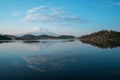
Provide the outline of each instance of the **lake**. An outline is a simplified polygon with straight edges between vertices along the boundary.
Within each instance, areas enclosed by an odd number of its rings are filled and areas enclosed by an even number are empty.
[[[5,42],[1,42],[0,45],[0,80],[120,80],[120,47],[108,48],[101,48],[97,46],[93,46],[89,44],[83,43],[81,41],[77,40],[42,40],[39,42],[33,42],[19,41]]]

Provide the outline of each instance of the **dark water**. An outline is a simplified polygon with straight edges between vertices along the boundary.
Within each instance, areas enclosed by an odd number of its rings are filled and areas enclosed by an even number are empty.
[[[0,80],[120,80],[120,49],[119,47],[113,48],[107,48],[105,49],[93,46],[89,44],[84,44],[81,42],[77,40],[73,41],[61,40],[42,40],[44,41],[36,42],[24,42],[20,41],[10,42],[5,43],[7,42],[0,43]]]

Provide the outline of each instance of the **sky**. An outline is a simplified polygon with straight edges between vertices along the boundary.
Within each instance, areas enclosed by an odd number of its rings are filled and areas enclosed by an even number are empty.
[[[3,34],[20,34],[28,32],[36,31],[46,29],[54,33],[59,34],[73,35],[78,36],[88,34],[97,31],[107,29],[107,30],[111,30],[120,31],[120,0],[0,0],[0,33]]]

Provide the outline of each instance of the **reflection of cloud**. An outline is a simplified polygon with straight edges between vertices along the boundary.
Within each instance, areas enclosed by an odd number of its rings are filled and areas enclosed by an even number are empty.
[[[35,51],[40,50],[46,48],[47,48],[47,46],[43,46],[37,45],[33,45],[32,51],[33,50],[37,50]]]
[[[31,65],[28,65],[28,67],[34,70],[44,72],[46,71],[44,69],[40,69],[39,67]]]
[[[74,63],[78,62],[85,57],[78,55],[65,55],[67,56],[61,55],[42,55],[40,56],[26,56],[22,57],[26,60],[27,64],[27,66],[31,69],[43,72],[54,70],[56,71],[57,70],[63,70],[67,68],[67,69]]]
[[[11,15],[14,16],[18,16],[22,14],[22,11],[15,11],[17,12],[12,12]]]
[[[23,66],[20,62],[16,61],[15,61],[11,64],[17,67],[22,67]]]

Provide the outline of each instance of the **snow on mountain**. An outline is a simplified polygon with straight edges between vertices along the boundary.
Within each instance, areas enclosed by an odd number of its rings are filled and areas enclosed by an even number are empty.
[[[44,28],[34,27],[35,28],[31,31],[26,33],[20,34],[17,36],[22,36],[27,34],[31,34],[37,36],[41,35],[45,34],[43,35],[55,36],[59,36],[59,35],[48,30]]]

